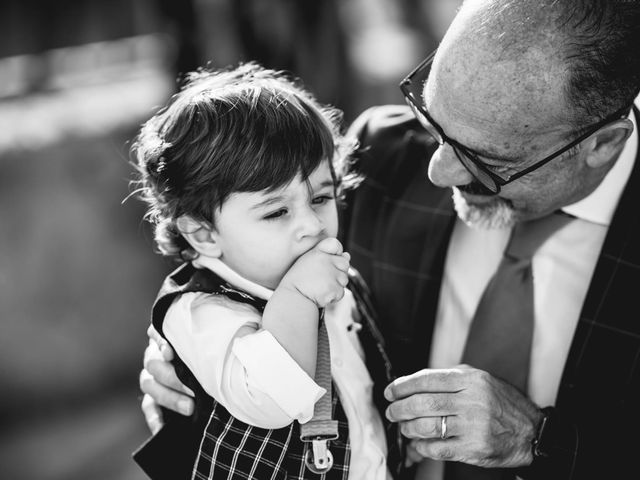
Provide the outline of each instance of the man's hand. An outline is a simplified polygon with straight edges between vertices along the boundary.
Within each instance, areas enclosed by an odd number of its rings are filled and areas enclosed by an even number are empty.
[[[147,332],[149,339],[149,344],[144,353],[144,367],[140,374],[140,388],[144,395],[141,407],[148,427],[154,435],[162,427],[163,421],[160,406],[173,410],[184,415],[192,415],[194,406],[193,392],[181,383],[176,375],[174,367],[170,362],[174,356],[171,348],[151,325]]]
[[[483,371],[464,366],[453,369],[426,369],[409,376],[401,377],[390,384],[385,391],[385,397],[392,402],[385,413],[388,419],[399,424],[402,432],[406,437],[415,439],[412,443],[416,451],[425,457],[441,460],[457,461],[484,467],[516,467],[528,465],[532,462],[531,443],[542,414],[536,405],[513,387]],[[442,416],[446,416],[446,438],[442,439]]]
[[[285,288],[294,289],[320,307],[324,307],[330,303],[341,299],[344,295],[344,289],[348,282],[347,272],[349,267],[350,255],[343,252],[342,246],[336,238],[326,238],[299,258],[288,271],[280,282],[280,286]]]

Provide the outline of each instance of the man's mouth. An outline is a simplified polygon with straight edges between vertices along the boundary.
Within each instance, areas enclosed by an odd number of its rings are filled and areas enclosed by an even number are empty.
[[[493,197],[497,195],[478,182],[475,181],[465,185],[460,185],[455,187],[466,196],[481,197]]]
[[[474,183],[470,184],[453,187],[458,190],[460,195],[467,203],[475,205],[482,205],[495,202],[498,196],[490,191],[480,184]]]

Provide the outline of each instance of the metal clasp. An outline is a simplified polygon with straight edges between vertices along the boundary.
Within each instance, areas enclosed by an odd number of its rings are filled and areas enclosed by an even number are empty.
[[[325,473],[331,469],[333,465],[333,457],[327,445],[327,440],[312,440],[312,449],[308,449],[305,456],[305,462],[308,469],[314,473],[319,474]]]

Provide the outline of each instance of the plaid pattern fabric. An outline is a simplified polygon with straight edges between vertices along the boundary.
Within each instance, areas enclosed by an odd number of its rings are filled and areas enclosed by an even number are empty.
[[[307,479],[346,480],[348,476],[348,468],[350,457],[350,449],[348,443],[348,425],[340,403],[334,394],[333,399],[333,418],[338,420],[339,439],[329,442],[329,447],[334,459],[334,465],[330,471],[322,475],[315,474],[306,468],[304,458],[309,445],[300,441],[300,426],[296,421],[288,427],[274,430],[268,430],[250,426],[236,419],[221,405],[216,402],[205,432],[197,457],[192,479],[197,480],[234,480],[247,479],[300,480]]]
[[[408,107],[388,106],[367,110],[354,124],[352,132],[359,136],[362,147],[358,167],[368,178],[349,200],[350,210],[345,212],[345,233],[346,250],[351,252],[353,264],[369,284],[378,303],[382,329],[397,374],[409,374],[427,366],[432,333],[446,252],[455,217],[449,190],[435,187],[426,178],[428,163],[434,147],[423,135]],[[636,158],[635,166],[613,218],[591,282],[567,360],[556,404],[558,414],[557,437],[564,454],[538,461],[517,473],[524,479],[546,479],[632,478],[636,470],[635,459],[640,449],[640,305],[640,158]]]

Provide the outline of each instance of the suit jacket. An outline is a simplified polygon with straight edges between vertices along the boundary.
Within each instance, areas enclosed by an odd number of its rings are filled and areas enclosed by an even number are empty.
[[[359,138],[362,147],[355,164],[366,179],[348,200],[349,209],[344,214],[344,238],[354,264],[373,291],[391,359],[399,375],[409,374],[427,366],[445,258],[455,218],[450,189],[437,188],[427,180],[428,163],[435,147],[407,107],[387,106],[370,109],[354,122],[352,130]],[[614,215],[592,278],[566,362],[556,403],[554,425],[560,453],[537,461],[517,473],[527,479],[625,478],[636,463],[633,455],[640,454],[640,231],[640,161],[637,157],[634,168]]]

